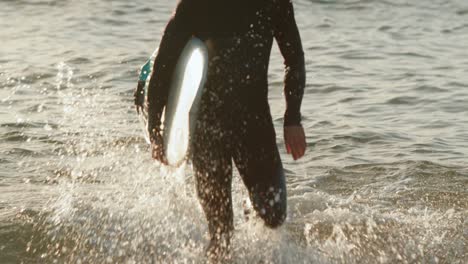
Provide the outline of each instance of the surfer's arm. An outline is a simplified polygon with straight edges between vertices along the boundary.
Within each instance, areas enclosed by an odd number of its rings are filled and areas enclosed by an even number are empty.
[[[301,115],[300,111],[305,85],[305,77],[306,79],[304,56],[300,35],[298,29],[294,16],[293,6],[291,0],[280,0],[279,14],[276,20],[275,38],[277,42],[284,60],[285,69],[284,90],[286,101],[286,109],[284,117],[284,126],[292,126],[301,124]]]
[[[153,69],[148,88],[148,110],[149,114],[148,123],[148,129],[153,142],[157,140],[161,135],[160,127],[163,110],[167,103],[170,86],[173,73],[178,58],[186,43],[192,35],[190,8],[188,4],[191,0],[182,0],[178,5],[175,12],[169,21],[164,31],[160,44],[158,53],[155,59]]]
[[[287,153],[292,155],[295,161],[304,155],[306,148],[306,140],[304,130],[301,124],[301,116],[300,109],[305,86],[305,77],[306,79],[304,56],[300,35],[295,21],[293,7],[291,0],[280,0],[279,13],[276,23],[275,37],[284,60],[285,68],[284,91],[286,99],[286,109],[284,117],[284,137]]]

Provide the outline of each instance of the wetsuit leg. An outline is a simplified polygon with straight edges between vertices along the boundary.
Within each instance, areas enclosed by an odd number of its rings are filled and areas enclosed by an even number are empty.
[[[209,126],[205,121],[199,122],[200,127],[196,131],[193,141],[192,162],[196,179],[196,187],[198,196],[208,222],[208,226],[211,239],[207,254],[219,255],[228,250],[230,238],[233,230],[233,215],[231,189],[232,175],[232,158],[225,144],[224,135],[217,125],[212,126],[217,121],[213,120]]]
[[[285,179],[282,164],[276,142],[276,137],[270,114],[266,113],[259,116],[255,116],[246,122],[246,126],[237,133],[242,136],[237,138],[238,146],[233,152],[233,156],[235,164],[248,190],[254,208],[267,226],[274,228],[279,226],[285,221],[287,208],[286,197],[287,197]]]

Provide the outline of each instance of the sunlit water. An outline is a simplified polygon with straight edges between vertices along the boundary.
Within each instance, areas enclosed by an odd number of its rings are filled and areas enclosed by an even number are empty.
[[[233,263],[468,263],[468,257],[468,59],[468,4],[465,0],[389,1],[380,0],[328,1],[296,0],[295,7],[306,54],[308,82],[303,105],[304,125],[307,131],[308,153],[298,163],[286,156],[282,138],[282,115],[285,103],[281,93],[283,76],[282,59],[274,46],[270,70],[270,103],[287,176],[289,212],[287,223],[277,231],[269,231],[252,215],[244,217],[243,208],[247,195],[237,176],[233,185],[236,229],[233,245]],[[162,169],[151,160],[132,103],[132,92],[137,80],[137,70],[155,48],[175,1],[67,0],[2,0],[0,7],[0,263],[64,263],[101,263],[204,262],[203,253],[207,240],[207,227],[196,197],[190,167],[173,172]]]

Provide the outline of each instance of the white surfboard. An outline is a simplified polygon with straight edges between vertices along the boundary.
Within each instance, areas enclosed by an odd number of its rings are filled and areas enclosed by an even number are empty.
[[[188,41],[181,54],[177,63],[172,80],[164,115],[163,127],[163,137],[165,153],[169,165],[178,166],[186,159],[190,148],[190,136],[193,132],[197,116],[199,103],[205,82],[208,62],[208,53],[205,44],[200,40],[193,37]],[[140,74],[140,82],[144,82],[144,86],[141,90],[139,94],[141,98],[139,106],[139,117],[143,125],[144,135],[147,142],[150,143],[147,126],[148,122],[147,99],[147,93],[148,85],[157,51],[155,51],[147,63],[142,68]]]

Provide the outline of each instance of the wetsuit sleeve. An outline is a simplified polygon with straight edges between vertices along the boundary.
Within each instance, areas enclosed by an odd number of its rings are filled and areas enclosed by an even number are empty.
[[[169,21],[164,31],[160,44],[158,53],[155,59],[153,69],[148,88],[148,111],[149,113],[148,128],[150,136],[153,140],[157,134],[161,134],[160,130],[162,113],[167,102],[172,76],[178,59],[185,45],[192,34],[193,21],[192,12],[190,4],[191,0],[181,0],[177,6],[175,12]]]
[[[295,125],[301,125],[301,114],[300,112],[301,104],[304,92],[306,75],[305,70],[304,54],[300,36],[294,15],[293,5],[291,0],[280,0],[278,15],[276,20],[275,37],[284,60],[285,69],[284,90],[286,101],[286,109],[284,117],[284,126]]]

